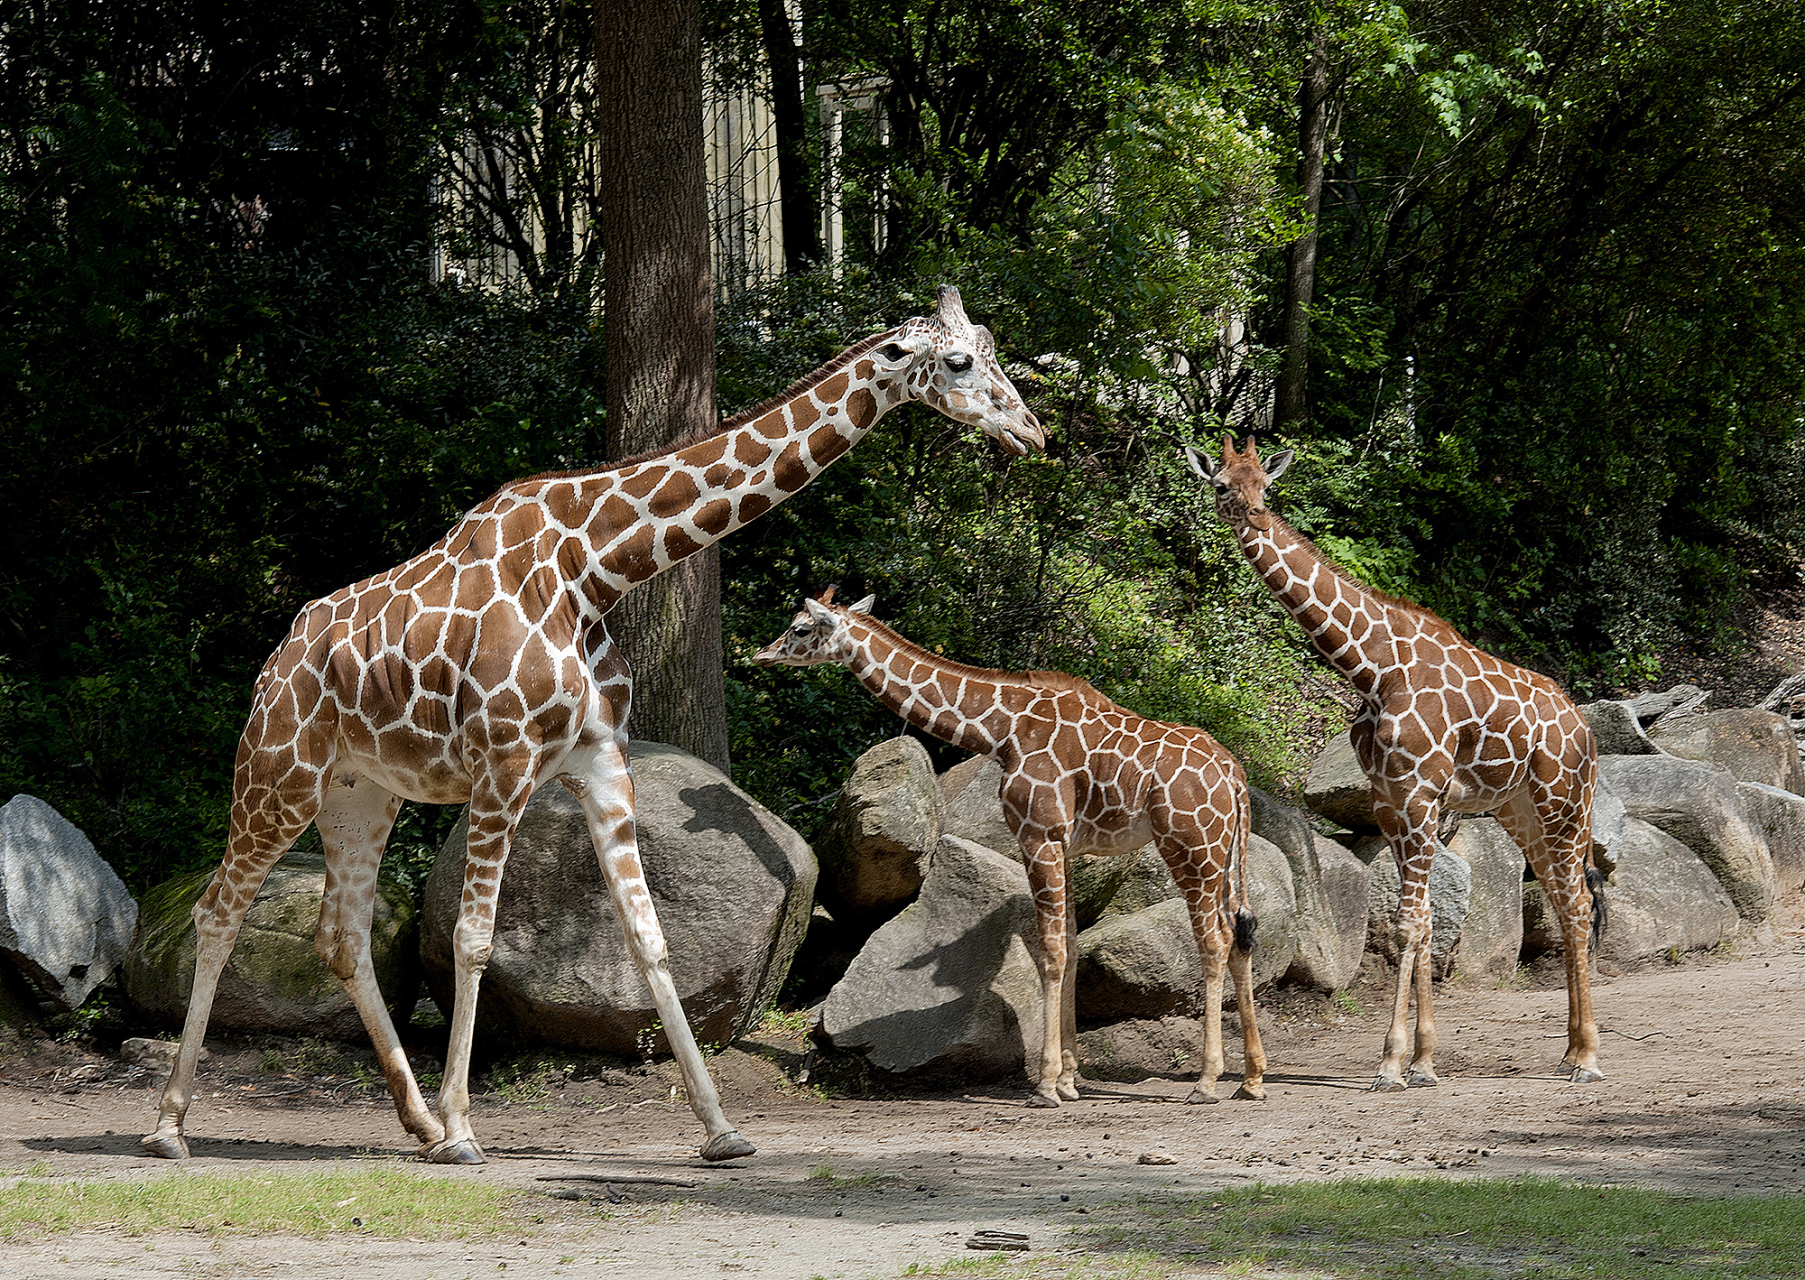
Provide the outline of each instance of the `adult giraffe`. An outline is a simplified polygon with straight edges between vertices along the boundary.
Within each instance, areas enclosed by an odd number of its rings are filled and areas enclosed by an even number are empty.
[[[578,798],[627,941],[656,1006],[707,1137],[701,1155],[719,1161],[755,1150],[727,1121],[679,1004],[637,850],[633,791],[627,756],[631,680],[603,618],[626,591],[737,529],[806,485],[895,406],[918,399],[1020,454],[1045,445],[1041,428],[997,363],[992,335],[966,318],[957,289],[941,287],[935,313],[866,339],[776,397],[692,441],[599,471],[541,475],[504,486],[415,559],[306,606],[261,673],[237,755],[228,853],[194,910],[198,939],[195,979],[181,1042],[146,1149],[165,1158],[187,1155],[182,1125],[216,986],[246,911],[271,866],[312,821],[319,826],[328,868],[315,948],[344,984],[373,1040],[402,1123],[434,1163],[482,1163],[469,1118],[468,1070],[480,977],[490,951],[497,894],[510,841],[532,791],[555,778]],[[402,799],[470,805],[463,895],[454,932],[454,1009],[437,1115],[426,1108],[376,984],[368,946],[377,865]]]
[[[1234,978],[1244,1046],[1244,1074],[1237,1098],[1263,1099],[1265,1059],[1255,1019],[1250,961],[1257,919],[1247,905],[1245,877],[1252,810],[1240,763],[1201,729],[1148,720],[1111,702],[1084,681],[1059,672],[992,670],[952,662],[914,645],[869,615],[874,596],[848,606],[833,605],[831,587],[796,614],[786,632],[753,658],[760,666],[841,663],[889,709],[948,743],[996,758],[1004,771],[1000,791],[1005,818],[1020,846],[1036,908],[1044,1012],[1041,1062],[1028,1065],[1037,1082],[1028,1105],[1052,1107],[1076,1098],[1075,910],[1066,892],[1066,861],[1072,854],[1132,855],[1152,839],[1185,899],[1202,963],[1205,991],[1205,1042],[1201,1074],[1188,1102],[1215,1103],[1214,1087],[1223,1070],[1221,1014],[1225,964]]]
[[[1364,705],[1351,728],[1352,743],[1373,790],[1375,817],[1397,860],[1402,881],[1397,923],[1401,951],[1393,1013],[1374,1090],[1401,1090],[1410,1084],[1435,1084],[1428,883],[1441,811],[1494,815],[1523,851],[1561,925],[1570,1013],[1565,1064],[1575,1084],[1602,1079],[1589,987],[1588,944],[1603,916],[1602,878],[1591,865],[1591,819],[1597,779],[1596,741],[1575,706],[1551,680],[1482,652],[1430,611],[1365,588],[1351,580],[1265,505],[1265,492],[1293,461],[1287,449],[1263,466],[1251,437],[1243,453],[1225,438],[1220,462],[1187,447],[1189,466],[1214,487],[1218,513],[1227,521],[1252,567],[1327,660],[1352,682]],[[1413,974],[1417,1006],[1415,1047],[1407,1081],[1403,1066]]]

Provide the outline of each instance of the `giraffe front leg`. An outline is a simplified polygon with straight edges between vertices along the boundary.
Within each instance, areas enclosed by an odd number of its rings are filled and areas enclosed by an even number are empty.
[[[1556,892],[1549,896],[1561,918],[1569,1011],[1568,1046],[1561,1065],[1571,1069],[1570,1081],[1577,1084],[1590,1083],[1605,1078],[1598,1060],[1599,1039],[1591,1003],[1589,950],[1592,906],[1590,890],[1581,871],[1574,886],[1561,885],[1558,902]]]
[[[693,1114],[704,1124],[707,1137],[699,1152],[703,1159],[713,1162],[753,1155],[757,1149],[725,1117],[718,1096],[679,999],[668,967],[668,951],[638,853],[633,790],[623,740],[603,745],[589,771],[572,788],[579,799],[626,942],[655,1005],[684,1081]]]
[[[1424,925],[1423,941],[1418,951],[1415,969],[1415,987],[1417,1011],[1414,1055],[1407,1074],[1407,1083],[1411,1086],[1433,1086],[1440,1083],[1433,1066],[1433,1056],[1437,1041],[1433,1021],[1432,970],[1429,925]]]
[[[1076,904],[1068,895],[1066,910],[1066,931],[1067,955],[1062,988],[1061,1013],[1061,1070],[1057,1085],[1057,1093],[1062,1100],[1075,1101],[1081,1097],[1077,1088],[1078,1067],[1076,1022],[1075,1013],[1075,978],[1078,955],[1076,940],[1077,931]]]
[[[1035,907],[1040,940],[1039,957],[1043,990],[1043,1035],[1038,1071],[1031,1070],[1037,1083],[1027,1102],[1028,1107],[1058,1107],[1063,1096],[1076,1097],[1075,1089],[1068,1095],[1061,1094],[1060,1083],[1068,1055],[1064,1040],[1063,1012],[1068,964],[1068,915],[1063,841],[1049,839],[1032,841],[1024,837],[1021,842]]]

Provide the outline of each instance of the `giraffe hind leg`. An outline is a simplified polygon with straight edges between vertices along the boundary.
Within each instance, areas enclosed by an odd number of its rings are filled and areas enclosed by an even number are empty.
[[[242,767],[236,781],[227,856],[192,911],[196,932],[195,970],[180,1045],[161,1096],[155,1130],[141,1140],[148,1153],[170,1159],[184,1159],[190,1153],[183,1126],[193,1095],[193,1083],[220,977],[233,949],[244,917],[272,866],[308,826],[320,807],[322,773],[297,765],[280,783],[260,788],[260,804],[252,805]]]
[[[426,1146],[443,1140],[444,1127],[423,1100],[376,979],[370,944],[379,862],[400,806],[400,798],[369,780],[334,776],[316,821],[326,853],[327,871],[315,949],[340,980],[366,1027],[403,1127]]]

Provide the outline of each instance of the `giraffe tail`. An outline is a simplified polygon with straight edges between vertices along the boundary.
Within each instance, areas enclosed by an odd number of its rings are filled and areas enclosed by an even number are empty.
[[[1254,947],[1258,920],[1248,901],[1246,889],[1246,869],[1248,848],[1251,831],[1251,804],[1244,790],[1237,798],[1238,810],[1230,854],[1231,873],[1235,879],[1237,908],[1233,918],[1234,947],[1238,952],[1251,953]]]
[[[1608,924],[1608,911],[1604,893],[1605,877],[1595,866],[1588,866],[1585,873],[1585,880],[1592,897],[1591,932],[1591,945],[1595,948],[1599,945],[1602,935]]]

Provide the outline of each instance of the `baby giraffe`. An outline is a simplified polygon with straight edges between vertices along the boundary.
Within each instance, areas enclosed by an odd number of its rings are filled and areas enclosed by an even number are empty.
[[[1255,1019],[1250,962],[1257,920],[1245,901],[1245,861],[1250,829],[1250,804],[1241,764],[1201,729],[1150,721],[1109,701],[1084,681],[1055,671],[1012,672],[961,665],[919,648],[870,616],[874,595],[849,606],[835,605],[831,586],[795,615],[787,631],[753,658],[759,666],[842,663],[891,711],[948,743],[996,758],[1004,771],[1000,794],[1004,815],[1020,845],[1036,907],[1044,1001],[1044,1032],[1031,1107],[1078,1099],[1074,990],[1076,919],[1066,892],[1066,860],[1074,854],[1131,855],[1152,839],[1185,898],[1202,962],[1205,993],[1205,1043],[1201,1075],[1188,1102],[1215,1103],[1214,1085],[1223,1071],[1221,1016],[1225,964],[1234,977],[1244,1044],[1244,1078],[1236,1098],[1263,1099],[1264,1056]]]

